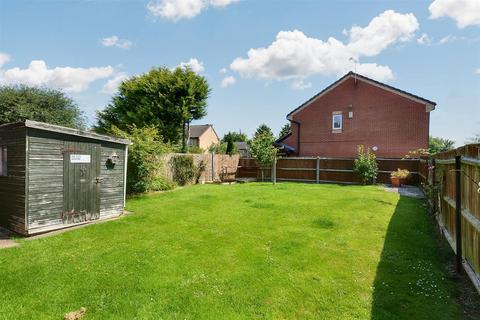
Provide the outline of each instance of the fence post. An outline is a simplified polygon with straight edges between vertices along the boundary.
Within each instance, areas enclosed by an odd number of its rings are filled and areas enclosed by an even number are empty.
[[[456,219],[456,265],[458,273],[462,273],[462,255],[463,257],[462,248],[462,224],[461,226],[462,216],[461,179],[461,156],[457,155],[455,158],[455,181],[456,189],[455,187],[456,193],[455,197],[456,203],[455,201]]]
[[[212,178],[212,182],[214,182],[215,172],[215,166],[214,164],[215,154],[213,151],[211,154],[211,170]]]
[[[432,206],[433,214],[436,215],[437,211],[437,203],[438,199],[436,183],[436,162],[435,158],[433,158],[431,159],[432,175],[432,183],[431,187],[432,193],[431,192],[432,200]]]
[[[276,154],[273,160],[271,176],[273,184],[276,184],[276,165],[277,161]]]
[[[318,184],[320,181],[320,157],[317,156],[316,161],[316,183]]]

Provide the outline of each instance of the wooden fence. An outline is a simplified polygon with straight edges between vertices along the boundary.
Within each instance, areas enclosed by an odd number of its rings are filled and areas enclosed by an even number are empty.
[[[456,254],[458,271],[464,269],[480,293],[480,144],[462,146],[455,150],[437,154],[429,158],[421,159],[419,171],[420,180],[424,189],[429,197],[430,204],[443,234]]]
[[[272,175],[275,175],[277,181],[292,181],[316,183],[359,183],[361,182],[353,170],[354,164],[354,159],[349,158],[299,157],[291,157],[287,158],[279,158],[276,163],[275,168],[263,168],[265,180],[271,180]],[[418,173],[419,163],[419,159],[390,159],[378,158],[379,172],[377,181],[381,183],[390,183],[390,173],[400,168],[409,170],[411,174],[407,182],[409,184],[416,185],[419,181]],[[261,170],[254,159],[240,159],[237,174],[237,178],[250,178],[261,179]]]

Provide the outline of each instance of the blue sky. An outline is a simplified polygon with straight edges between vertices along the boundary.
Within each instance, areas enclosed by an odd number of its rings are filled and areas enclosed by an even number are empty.
[[[459,144],[480,130],[480,0],[392,1],[314,1],[228,0],[89,1],[71,0],[42,1],[0,0],[0,84],[23,83],[61,88],[77,101],[93,124],[96,110],[104,108],[114,92],[116,83],[129,76],[141,74],[156,66],[174,67],[186,62],[207,78],[213,90],[208,103],[208,116],[197,123],[213,123],[220,136],[230,130],[242,130],[250,135],[261,122],[270,125],[276,133],[284,123],[287,113],[354,67],[351,56],[358,60],[357,68],[362,73],[438,103],[437,109],[431,114],[431,135],[453,138]]]

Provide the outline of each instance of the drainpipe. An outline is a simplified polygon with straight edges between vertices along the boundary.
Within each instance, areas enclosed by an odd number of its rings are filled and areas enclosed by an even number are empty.
[[[297,143],[297,154],[299,157],[300,153],[300,130],[301,126],[300,122],[298,122],[294,120],[290,120],[291,122],[296,124],[298,126]]]

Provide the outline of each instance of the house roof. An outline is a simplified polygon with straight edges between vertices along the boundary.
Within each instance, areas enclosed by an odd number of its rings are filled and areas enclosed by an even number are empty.
[[[234,143],[236,146],[238,150],[248,150],[248,144],[245,142],[234,142]]]
[[[287,119],[291,119],[292,115],[309,105],[313,101],[325,94],[345,81],[350,78],[356,78],[356,79],[373,85],[397,94],[417,102],[424,104],[429,107],[433,110],[435,109],[436,103],[432,101],[397,88],[378,81],[372,79],[354,72],[350,72],[345,75],[333,83],[298,107],[287,114]]]
[[[17,124],[21,123],[26,127],[44,131],[53,132],[68,135],[88,138],[98,140],[111,142],[120,144],[131,145],[131,140],[123,139],[105,135],[101,135],[93,132],[71,128],[40,122],[29,120],[24,121],[15,123]],[[5,124],[1,126],[14,125],[13,124]]]
[[[189,128],[190,131],[189,136],[191,138],[198,138],[202,135],[211,127],[213,131],[217,137],[218,139],[218,136],[214,129],[212,124],[206,124],[204,125],[190,125]]]

